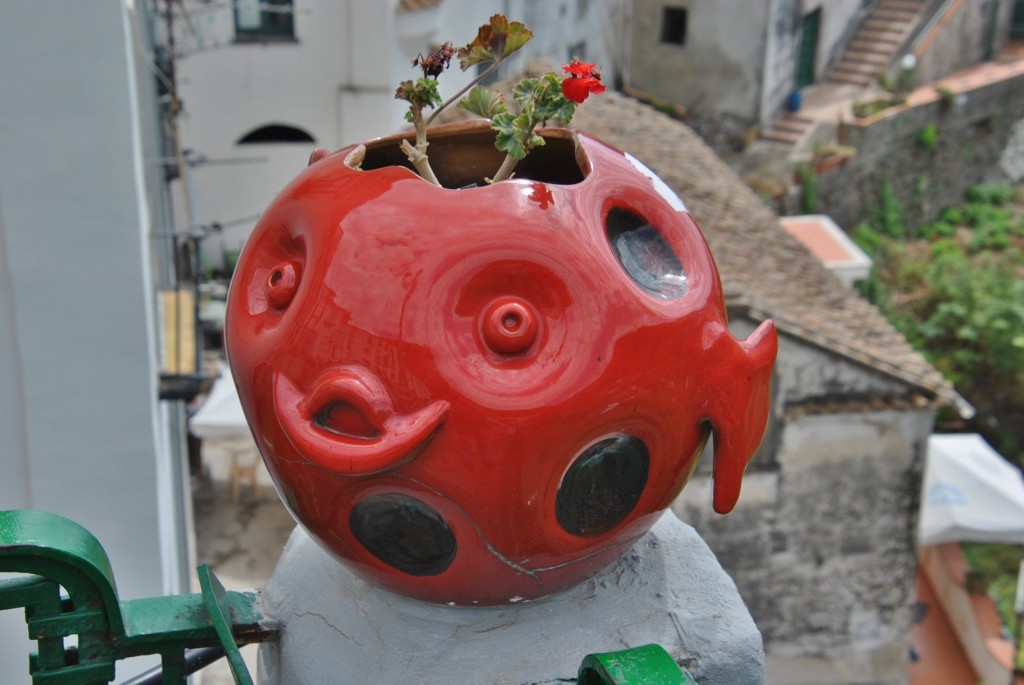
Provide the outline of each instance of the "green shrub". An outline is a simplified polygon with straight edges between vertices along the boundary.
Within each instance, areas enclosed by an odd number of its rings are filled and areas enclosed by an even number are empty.
[[[957,224],[944,221],[942,219],[922,225],[919,230],[921,237],[931,241],[941,238],[946,238],[954,236],[958,228]]]
[[[859,100],[854,102],[852,107],[855,118],[868,118],[897,104],[891,97],[886,96],[868,100]]]
[[[960,245],[955,240],[947,239],[940,239],[931,246],[931,255],[933,259],[941,259],[962,252]]]
[[[928,123],[919,131],[916,138],[916,142],[919,147],[926,150],[931,150],[935,146],[939,133],[937,125],[933,123]]]
[[[798,173],[800,174],[802,185],[801,207],[803,212],[807,214],[815,214],[818,210],[818,197],[817,193],[818,181],[817,174],[812,165],[808,164],[801,164],[798,168]]]
[[[1024,381],[1024,281],[1018,277],[1019,260],[1005,255],[991,254],[979,259],[971,259],[961,251],[943,250],[937,257],[933,248],[933,261],[927,273],[928,294],[919,311],[921,336],[931,341],[937,365],[946,372],[962,392],[970,393],[976,391],[991,393],[998,378],[1002,383],[1018,384]]]
[[[906,230],[903,207],[891,183],[887,180],[881,184],[877,222],[884,234],[895,239],[905,238]]]
[[[1002,183],[992,183],[990,184],[982,184],[970,187],[965,192],[965,197],[969,203],[978,203],[990,205],[1001,206],[1015,198],[1017,190],[1013,186]]]
[[[1016,591],[1016,578],[1021,560],[1024,560],[1024,550],[1019,546],[1003,544],[965,542],[960,545],[963,555],[971,570],[980,573],[988,583],[990,594],[995,600],[1004,623],[1012,632],[1017,630],[1013,605]]]
[[[968,251],[973,254],[986,250],[1002,250],[1010,246],[1011,242],[1009,224],[991,222],[978,225],[973,234],[968,244]]]
[[[859,247],[867,254],[873,257],[881,252],[885,239],[869,222],[861,222],[855,226],[851,234],[851,238],[855,243]]]
[[[959,207],[953,206],[943,210],[940,216],[941,221],[959,226],[967,223],[963,210]]]
[[[1011,460],[1024,461],[1024,391],[1024,258],[1024,220],[1016,218],[1019,207],[1011,206],[1015,189],[1002,184],[985,184],[971,188],[965,195],[971,199],[961,206],[945,209],[938,220],[916,227],[905,225],[901,205],[891,185],[883,181],[876,206],[869,209],[870,220],[855,226],[852,237],[875,261],[871,277],[859,285],[860,292],[883,311],[889,320],[978,410],[991,430],[990,440]],[[915,234],[927,240],[926,244],[914,239]]]

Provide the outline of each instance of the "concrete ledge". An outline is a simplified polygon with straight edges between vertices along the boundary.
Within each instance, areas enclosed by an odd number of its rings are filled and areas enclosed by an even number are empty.
[[[761,637],[735,587],[697,532],[668,513],[628,553],[593,578],[565,592],[538,601],[494,607],[467,608],[428,604],[390,593],[358,577],[319,548],[302,529],[295,530],[262,597],[264,616],[283,625],[279,642],[260,646],[259,669],[261,684],[337,682],[342,676],[346,682],[382,685],[417,682],[463,685],[532,683],[536,685],[573,682],[581,659],[588,653],[621,649],[653,642],[663,646],[704,685],[757,685],[764,682],[764,656]]]

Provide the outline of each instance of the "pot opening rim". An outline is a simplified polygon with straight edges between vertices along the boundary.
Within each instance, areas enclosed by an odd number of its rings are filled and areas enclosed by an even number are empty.
[[[434,171],[444,189],[457,189],[487,187],[488,180],[500,167],[505,155],[494,147],[496,133],[484,119],[438,126],[430,129],[428,154]],[[575,131],[563,128],[543,128],[536,131],[545,141],[545,145],[534,148],[525,158],[517,163],[512,179],[522,179],[558,185],[574,185],[586,180],[592,169],[589,158]],[[399,146],[402,140],[414,140],[415,136],[412,130],[374,140],[354,147],[346,155],[343,163],[350,168],[361,171],[369,171],[390,167],[406,168],[419,179],[418,173]]]

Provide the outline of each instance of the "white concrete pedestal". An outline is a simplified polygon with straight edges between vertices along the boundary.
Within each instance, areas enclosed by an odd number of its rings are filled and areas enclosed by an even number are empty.
[[[292,534],[271,580],[263,590],[263,614],[283,626],[279,642],[260,646],[259,682],[264,685],[343,683],[358,685],[403,685],[413,682],[453,685],[518,684],[552,685],[574,681],[581,660],[587,653],[614,651],[654,642],[663,646],[704,685],[757,685],[763,683],[764,657],[761,638],[734,584],[697,533],[669,512],[626,554],[595,577],[567,591],[536,601],[497,607],[469,608],[428,604],[391,593],[361,579],[318,547],[300,527]]]

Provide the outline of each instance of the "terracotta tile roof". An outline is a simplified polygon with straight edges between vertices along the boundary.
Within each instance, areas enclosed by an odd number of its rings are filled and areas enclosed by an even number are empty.
[[[746,308],[754,318],[772,318],[780,330],[906,382],[938,404],[954,403],[959,399],[949,382],[908,343],[875,308],[842,284],[801,244],[781,227],[778,217],[688,126],[620,93],[610,92],[589,99],[579,108],[572,125],[629,152],[649,166],[678,193],[703,230],[716,259],[730,306]]]

